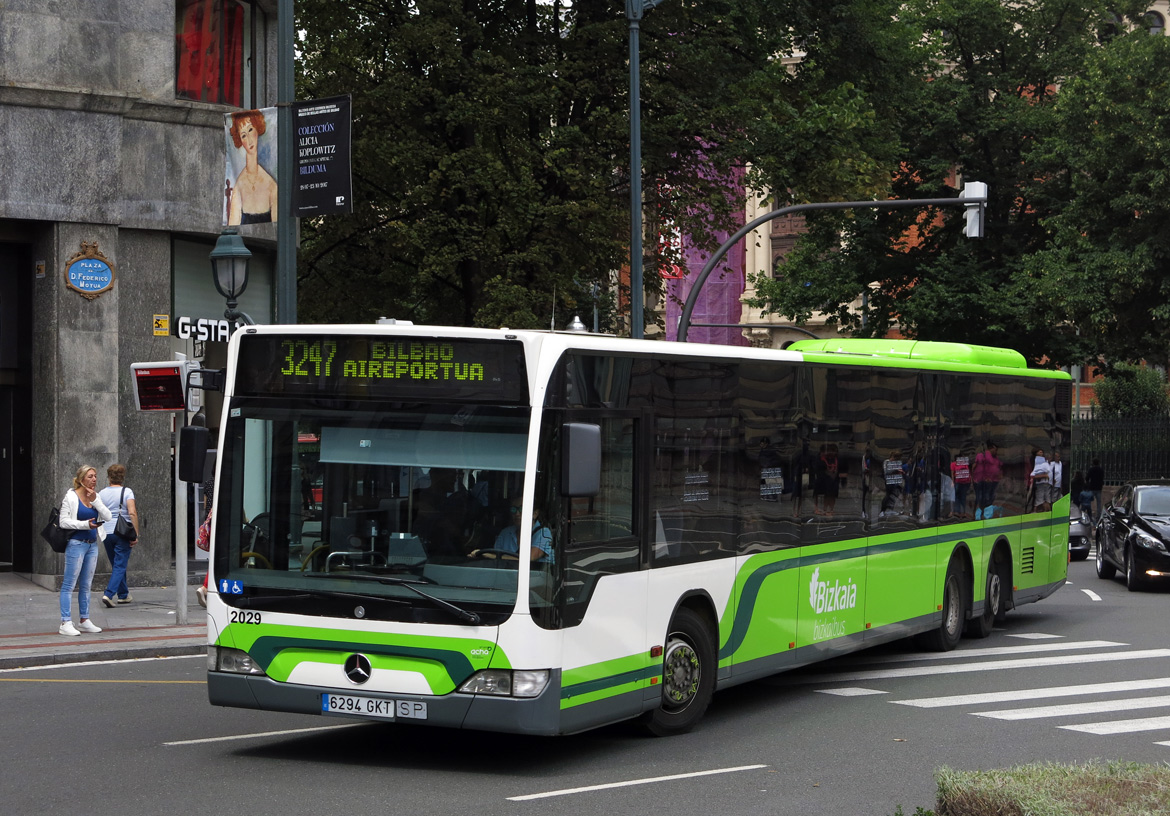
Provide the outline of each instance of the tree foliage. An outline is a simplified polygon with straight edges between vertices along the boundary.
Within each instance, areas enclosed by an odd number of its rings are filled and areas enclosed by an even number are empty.
[[[306,320],[365,321],[384,314],[423,322],[514,327],[562,326],[576,312],[589,313],[599,292],[610,292],[614,273],[628,262],[629,204],[628,25],[622,3],[613,0],[297,0],[297,26],[301,32],[298,98],[352,94],[355,213],[302,221],[298,313]],[[876,194],[887,187],[891,162],[897,158],[885,108],[892,107],[905,66],[901,63],[903,33],[890,33],[895,9],[901,4],[886,0],[669,0],[647,11],[641,24],[643,190],[649,237],[646,242],[647,285],[653,291],[659,264],[678,260],[661,255],[653,235],[670,229],[691,235],[700,245],[713,246],[716,230],[727,229],[742,210],[726,179],[750,164],[752,181],[803,195]],[[604,327],[612,328],[619,302],[597,297]],[[794,51],[797,36],[810,57],[798,68],[782,57]]]
[[[1055,109],[1062,128],[1032,153],[1032,164],[1045,170],[1043,186],[1050,198],[1063,202],[1045,222],[1052,244],[1033,259],[1029,271],[1043,286],[1042,296],[1077,329],[1085,356],[1105,355],[1106,359],[1167,361],[1170,333],[1170,203],[1165,193],[1170,183],[1170,39],[1139,31],[1115,39],[1090,54],[1082,71],[1063,87]]]
[[[1093,216],[1082,206],[1082,221],[1062,219],[1076,190],[1093,184],[1083,173],[1094,164],[1101,173],[1122,155],[1137,161],[1137,147],[1120,149],[1126,133],[1091,127],[1092,116],[1060,99],[1112,46],[1099,45],[1118,11],[1139,17],[1145,7],[1094,0],[908,0],[898,17],[901,24],[922,31],[921,70],[904,80],[919,90],[903,97],[904,107],[891,113],[900,151],[892,190],[896,198],[953,197],[956,181],[980,180],[990,185],[985,238],[962,237],[962,208],[824,214],[809,218],[810,232],[773,280],[767,274],[758,279],[759,304],[799,321],[822,309],[847,332],[881,337],[896,326],[907,336],[1015,347],[1033,361],[1062,364],[1087,359],[1094,343],[1080,328],[1089,307],[1083,294],[1101,281],[1068,293],[1054,276],[1062,258],[1047,258],[1055,233],[1067,238]],[[1134,89],[1119,95],[1125,111],[1113,115],[1165,132],[1155,111],[1166,104]],[[1114,281],[1139,268],[1153,249],[1140,247],[1107,277]],[[1092,163],[1072,149],[1077,143],[1093,154]],[[1102,107],[1114,101],[1111,90],[1103,90]],[[1078,273],[1077,264],[1065,267],[1064,278]],[[1080,313],[1069,307],[1074,299],[1085,307]]]
[[[1120,363],[1109,370],[1108,374],[1095,384],[1094,395],[1100,415],[1106,417],[1138,417],[1158,415],[1165,415],[1170,406],[1170,399],[1167,395],[1166,384],[1161,374],[1148,367],[1125,363]]]

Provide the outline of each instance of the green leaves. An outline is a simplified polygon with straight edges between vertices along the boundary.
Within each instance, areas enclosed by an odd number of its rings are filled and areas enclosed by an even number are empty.
[[[1099,35],[1117,10],[1140,17],[1145,8],[1129,2],[1122,7],[1094,1],[909,0],[898,13],[898,24],[922,37],[898,53],[909,72],[902,84],[913,87],[884,108],[867,92],[872,111],[870,132],[894,132],[891,194],[906,199],[956,196],[963,180],[989,183],[986,238],[972,241],[961,236],[962,209],[809,215],[810,233],[776,272],[777,281],[760,281],[758,301],[780,314],[804,319],[817,310],[832,314],[840,325],[856,333],[880,335],[895,327],[912,337],[1009,346],[1046,365],[1084,362],[1102,353],[1119,358],[1165,360],[1169,324],[1160,317],[1169,298],[1167,209],[1159,195],[1170,175],[1170,69],[1167,39],[1138,30],[1100,45]],[[823,176],[838,166],[823,150],[812,161]]]

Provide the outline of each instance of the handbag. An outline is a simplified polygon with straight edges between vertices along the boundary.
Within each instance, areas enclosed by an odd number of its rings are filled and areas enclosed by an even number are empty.
[[[122,515],[122,509],[124,509],[124,501],[125,487],[123,487],[120,497],[120,504],[119,515],[114,530],[115,534],[129,542],[134,542],[137,538],[137,533],[131,521],[126,517]]]
[[[196,543],[196,547],[201,550],[209,551],[210,547],[210,535],[211,513],[209,512],[207,517],[198,529]]]
[[[42,530],[41,535],[49,544],[55,553],[64,553],[67,547],[71,531],[60,527],[59,522],[59,509],[55,507],[50,512],[48,522]]]

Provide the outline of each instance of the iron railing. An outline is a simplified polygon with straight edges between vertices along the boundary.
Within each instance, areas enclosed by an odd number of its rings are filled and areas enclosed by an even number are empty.
[[[1106,485],[1119,485],[1133,480],[1170,478],[1170,416],[1155,416],[1140,418],[1075,418],[1072,428],[1072,457],[1067,479],[1077,472],[1086,473],[1094,458],[1099,459],[1104,470]]]

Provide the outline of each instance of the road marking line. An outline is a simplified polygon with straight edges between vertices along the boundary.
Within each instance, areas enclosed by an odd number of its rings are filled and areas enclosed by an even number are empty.
[[[817,692],[827,694],[846,697],[888,694],[889,692],[880,690],[854,687],[845,687],[847,688],[829,689],[818,689]]]
[[[1051,639],[1064,637],[1060,635],[1041,633],[1018,633],[1016,634],[1008,634],[1007,637],[1036,640],[1043,639]]]
[[[840,682],[860,682],[883,679],[1021,669],[1063,665],[1108,662],[1170,657],[1170,648],[1124,652],[1067,655],[981,662],[948,664],[940,666],[928,666],[862,671],[847,673],[798,676],[791,677],[790,682],[804,685]]]
[[[94,661],[85,661],[69,663],[61,663],[0,669],[0,673],[10,673],[94,666],[120,664],[151,661],[190,659],[196,659],[206,660],[206,653],[192,655],[182,655],[162,656]]]
[[[1163,729],[1170,728],[1170,717],[1157,717],[1096,723],[1082,725],[1058,726],[1063,729],[1102,735],[1110,735]]]
[[[1170,747],[1170,741],[1161,741],[1159,742],[1155,742],[1154,744],[1162,746],[1166,746]]]
[[[1170,688],[1170,678],[1156,678],[1146,680],[1110,682],[1058,687],[1023,689],[1009,691],[899,700],[891,700],[892,703],[922,708],[931,708],[1009,702],[1033,699],[1045,699],[1086,694],[1134,691],[1161,688]]]
[[[1098,602],[1102,600],[1101,597],[1092,591],[1087,589],[1080,590],[1087,595],[1091,600]]]
[[[1109,712],[1164,707],[1170,707],[1170,697],[1165,696],[1105,701],[1098,701],[985,712],[971,712],[976,716],[1004,720],[1022,720]]]
[[[941,660],[974,657],[981,657],[1062,651],[1077,649],[1095,649],[1120,647],[1130,645],[1126,643],[1107,641],[1081,641],[1077,642],[1043,643],[1012,646],[973,648],[941,653],[907,653],[866,658],[853,662],[854,665],[865,665],[926,660]]]
[[[369,723],[353,723],[349,724],[294,729],[217,737],[167,742],[163,742],[163,746],[180,746],[262,738],[341,729],[355,727],[361,725],[365,725]]]
[[[603,790],[700,777],[767,768],[766,764],[752,765],[710,770],[704,771],[602,784],[547,792],[541,793],[507,797],[507,801],[526,801]]]

